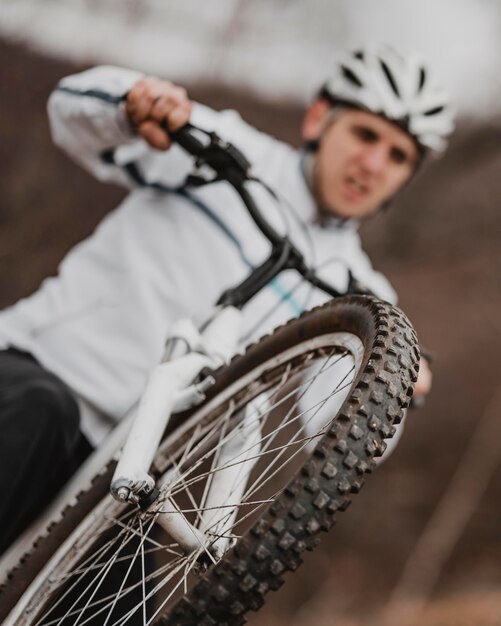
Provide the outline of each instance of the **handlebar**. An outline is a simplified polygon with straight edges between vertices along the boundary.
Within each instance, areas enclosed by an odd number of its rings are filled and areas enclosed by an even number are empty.
[[[192,124],[187,124],[175,132],[169,132],[170,137],[195,158],[198,165],[207,164],[216,172],[216,180],[225,180],[235,188],[258,228],[272,244],[272,254],[261,265],[254,269],[242,283],[224,292],[218,300],[217,305],[231,305],[240,308],[273,279],[283,269],[294,269],[312,285],[320,289],[332,297],[344,295],[317,276],[316,272],[307,265],[302,254],[287,237],[282,236],[266,221],[244,183],[251,180],[261,182],[250,174],[250,163],[238,149],[215,134],[195,128]],[[349,279],[347,293],[373,295],[372,292],[359,283],[349,269]],[[425,401],[424,396],[413,396],[409,405],[413,408],[421,407]],[[425,357],[429,358],[429,354],[425,353]]]
[[[241,285],[224,293],[218,303],[242,306],[280,272],[285,269],[294,269],[311,284],[333,297],[345,295],[318,277],[314,269],[307,265],[301,252],[287,237],[279,234],[264,217],[245,185],[249,181],[261,182],[251,174],[251,165],[242,152],[232,144],[223,140],[216,133],[202,130],[189,123],[176,131],[168,131],[171,138],[196,159],[197,165],[208,164],[217,174],[215,180],[225,180],[234,187],[258,228],[273,246],[271,256],[248,277]],[[348,293],[373,294],[355,280],[350,271]]]
[[[198,158],[204,150],[206,146],[198,139],[193,134],[195,127],[189,123],[188,123],[176,131],[168,131],[170,138],[180,145],[185,151]]]

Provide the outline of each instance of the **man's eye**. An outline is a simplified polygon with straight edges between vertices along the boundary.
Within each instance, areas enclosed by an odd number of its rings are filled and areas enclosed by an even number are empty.
[[[402,150],[398,148],[393,148],[391,151],[391,159],[396,163],[400,164],[404,163],[408,160],[408,156],[405,151]]]
[[[373,143],[378,140],[378,136],[376,132],[369,128],[360,126],[354,128],[355,135],[364,142],[369,143]]]

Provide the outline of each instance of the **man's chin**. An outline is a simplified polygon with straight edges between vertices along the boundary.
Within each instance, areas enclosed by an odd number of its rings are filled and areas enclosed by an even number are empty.
[[[319,198],[316,199],[319,206],[319,214],[325,219],[329,217],[341,220],[361,219],[369,216],[377,212],[381,205],[375,198],[371,197],[350,198],[344,197],[342,193],[335,193],[328,197],[324,197],[321,202],[318,202]]]
[[[323,213],[331,217],[343,220],[358,219],[371,215],[377,211],[378,207],[372,208],[362,205],[351,204],[347,206],[342,203],[335,205],[333,204],[322,209],[322,213]]]

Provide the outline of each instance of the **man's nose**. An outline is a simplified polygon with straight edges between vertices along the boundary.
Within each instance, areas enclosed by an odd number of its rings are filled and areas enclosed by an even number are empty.
[[[387,161],[387,151],[384,145],[373,145],[369,147],[368,145],[361,156],[361,165],[367,172],[375,176],[381,174],[385,169]]]

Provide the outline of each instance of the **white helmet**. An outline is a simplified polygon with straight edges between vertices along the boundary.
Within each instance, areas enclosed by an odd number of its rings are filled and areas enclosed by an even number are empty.
[[[404,57],[387,45],[376,50],[360,50],[346,55],[338,64],[333,75],[328,79],[319,93],[334,105],[338,104],[358,107],[383,116],[396,123],[412,136],[423,149],[438,153],[444,151],[447,145],[447,137],[454,128],[454,115],[447,96],[435,83],[425,65],[415,56]]]

